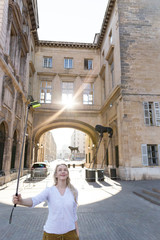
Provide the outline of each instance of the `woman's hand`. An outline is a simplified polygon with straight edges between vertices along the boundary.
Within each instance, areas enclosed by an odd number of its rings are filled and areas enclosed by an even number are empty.
[[[12,202],[15,204],[17,204],[21,205],[22,203],[22,199],[21,194],[18,194],[18,196],[14,195],[13,194]]]
[[[29,198],[23,199],[21,196],[21,194],[18,194],[18,196],[14,195],[12,199],[12,200],[14,204],[24,205],[22,206],[32,207],[33,204],[32,199],[33,198]]]

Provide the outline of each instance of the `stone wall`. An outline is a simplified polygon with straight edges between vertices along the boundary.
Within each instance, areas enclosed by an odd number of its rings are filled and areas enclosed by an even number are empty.
[[[158,94],[160,89],[158,78],[160,74],[160,70],[159,66],[160,62],[159,55],[160,50],[159,37],[160,13],[160,1],[156,0],[137,0],[139,1],[133,0],[128,1],[126,0],[117,0],[118,7],[119,17],[120,48],[121,56],[121,82],[123,86],[123,93],[140,94]]]
[[[121,78],[123,102],[121,110],[123,113],[121,121],[121,131],[122,135],[120,140],[121,144],[120,158],[121,166],[118,171],[120,176],[125,179],[130,179],[135,180],[150,178],[157,178],[160,173],[159,160],[158,161],[158,166],[143,166],[142,156],[142,152],[141,148],[142,144],[150,145],[156,145],[158,150],[158,146],[160,143],[159,137],[160,133],[160,127],[154,124],[151,126],[146,126],[144,119],[144,111],[143,102],[159,102],[160,92],[159,78],[160,72],[160,67],[159,69],[160,61],[159,54],[160,50],[159,39],[157,30],[160,23],[160,2],[156,0],[151,1],[147,0],[143,0],[137,1],[133,0],[129,1],[121,0],[117,2],[118,6],[119,18],[120,48],[121,56]]]

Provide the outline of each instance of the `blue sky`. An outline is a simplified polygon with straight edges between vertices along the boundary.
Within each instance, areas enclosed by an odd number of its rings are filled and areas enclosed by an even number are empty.
[[[39,39],[42,40],[58,41],[79,42],[92,43],[94,38],[95,34],[96,33],[100,32],[101,27],[108,1],[109,0],[37,0],[38,4],[39,18],[39,23],[40,27],[38,30]]]

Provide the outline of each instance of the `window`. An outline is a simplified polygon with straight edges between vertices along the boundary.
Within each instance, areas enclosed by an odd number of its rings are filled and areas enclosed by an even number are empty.
[[[143,103],[144,109],[144,121],[147,126],[152,126],[157,125],[155,126],[160,126],[160,111],[159,102],[145,102]]]
[[[16,114],[20,119],[22,116],[22,101],[18,100],[17,99],[16,106]]]
[[[93,65],[92,62],[94,62],[90,59],[84,59],[84,68],[85,70],[89,70],[93,69]]]
[[[51,103],[51,97],[52,93],[51,95],[52,92],[51,81],[41,81],[40,92],[40,102],[43,103]]]
[[[108,61],[109,67],[109,72],[110,86],[113,88],[115,84],[114,81],[114,62],[113,53],[112,53]]]
[[[26,72],[25,68],[26,70],[26,55],[25,57],[22,53],[21,55],[20,60],[20,67],[19,72],[21,79],[21,81],[25,81],[25,76]]]
[[[44,57],[43,60],[43,67],[46,68],[52,68],[52,58],[50,57]]]
[[[11,109],[12,109],[13,105],[13,96],[10,90],[8,89],[10,88],[5,88],[4,97],[4,104]]]
[[[69,58],[65,58],[64,61],[64,67],[65,69],[69,69],[73,68],[73,59]]]
[[[65,104],[71,103],[73,98],[73,82],[62,82],[62,103]]]
[[[142,150],[142,164],[145,166],[156,166],[160,164],[158,163],[160,159],[160,145],[152,145],[142,144],[141,148]]]
[[[94,84],[92,83],[84,83],[83,98],[83,104],[85,104],[92,105],[93,103],[93,98],[94,88]]]
[[[113,42],[112,31],[111,29],[109,36],[109,43],[112,44]]]
[[[111,76],[112,88],[114,87],[114,62],[112,60],[112,63],[110,65],[110,70]]]
[[[16,39],[17,41],[17,35],[16,37],[15,33],[13,29],[11,29],[10,41],[9,54],[12,65],[14,66],[15,61],[16,57],[17,46],[16,41],[17,43]]]

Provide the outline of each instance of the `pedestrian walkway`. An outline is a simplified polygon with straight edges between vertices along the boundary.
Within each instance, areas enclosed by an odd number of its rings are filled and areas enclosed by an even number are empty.
[[[133,194],[133,191],[143,189],[160,188],[160,180],[140,181],[115,181],[105,177],[105,181],[101,182],[93,182],[89,183],[85,181],[85,169],[78,167],[74,169],[71,166],[70,171],[70,175],[73,183],[76,187],[78,189],[79,195],[78,220],[80,232],[80,240],[160,240],[160,207],[149,202]],[[16,207],[14,210],[12,222],[13,223],[9,224],[9,218],[12,207],[11,196],[15,193],[16,185],[16,181],[12,182],[6,188],[0,191],[0,240],[42,240],[43,226],[47,217],[48,210],[45,202],[34,208]],[[47,177],[48,178],[38,182],[30,182],[23,178],[20,182],[20,192],[24,197],[33,196],[48,186],[52,185],[52,173]]]

